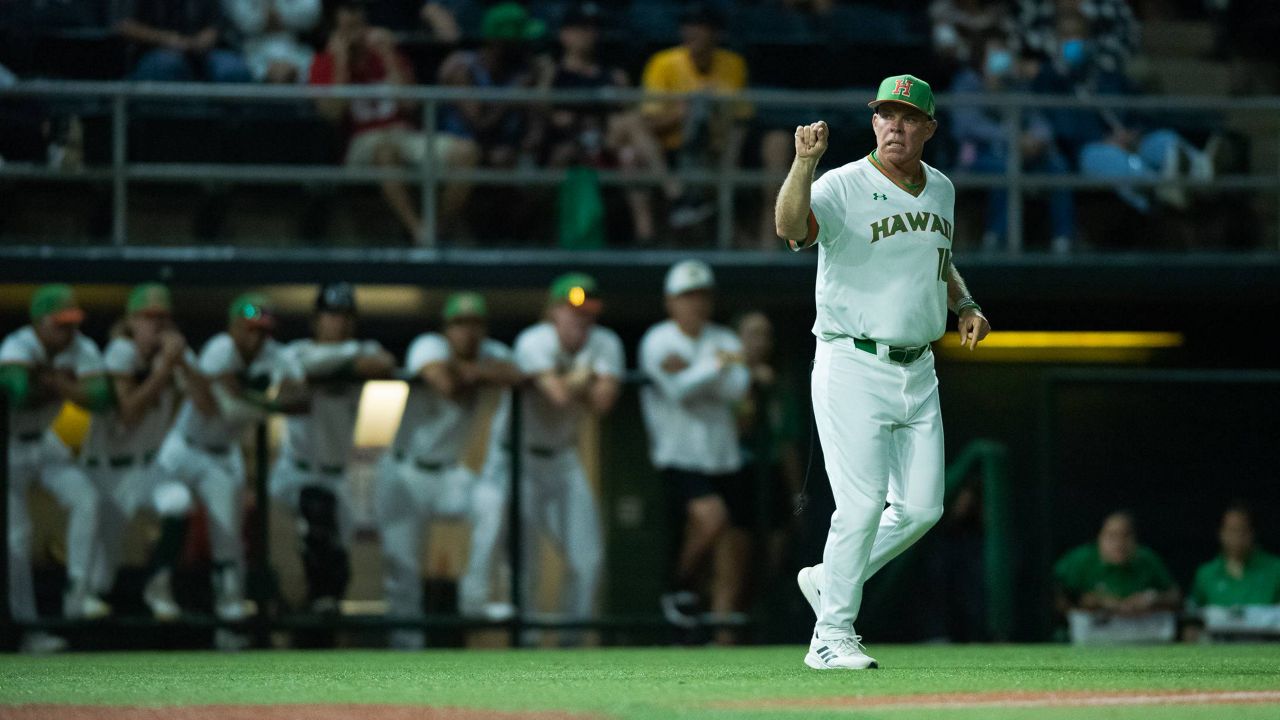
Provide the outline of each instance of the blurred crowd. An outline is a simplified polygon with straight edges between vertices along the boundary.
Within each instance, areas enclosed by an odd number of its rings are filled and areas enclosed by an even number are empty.
[[[214,640],[222,649],[244,647],[243,622],[278,605],[281,588],[250,594],[244,535],[249,494],[245,441],[269,416],[283,416],[285,429],[266,483],[272,503],[293,518],[306,588],[296,611],[336,618],[352,579],[354,437],[362,389],[368,380],[400,378],[410,385],[396,435],[374,465],[370,523],[379,540],[384,614],[395,623],[387,642],[396,649],[418,649],[427,641],[421,625],[427,607],[450,608],[470,620],[502,621],[514,613],[505,536],[514,455],[519,447],[524,608],[536,610],[535,588],[544,573],[541,540],[554,546],[564,568],[552,614],[574,622],[595,617],[605,552],[599,494],[589,483],[579,449],[580,425],[611,413],[627,379],[626,352],[617,334],[596,322],[605,303],[594,278],[569,272],[551,284],[541,318],[508,344],[488,336],[486,298],[475,292],[452,293],[442,306],[439,327],[414,339],[401,363],[376,341],[358,336],[356,290],[345,282],[325,285],[317,293],[310,337],[281,342],[273,337],[278,316],[268,298],[251,292],[232,301],[225,329],[195,351],[179,330],[169,289],[153,282],[134,288],[103,347],[79,331],[85,315],[69,285],[42,285],[30,299],[30,324],[8,334],[0,347],[0,392],[8,411],[9,609],[19,623],[38,619],[32,563],[35,532],[27,491],[40,487],[67,513],[61,614],[70,620],[96,620],[113,614],[111,597],[144,608],[160,622],[210,612],[224,623]],[[686,638],[712,639],[703,621],[739,626],[760,589],[779,577],[793,498],[801,491],[796,393],[775,364],[772,323],[764,313],[745,312],[731,328],[712,323],[716,280],[708,264],[690,259],[672,266],[663,285],[668,319],[653,326],[637,350],[650,460],[662,479],[658,509],[669,532],[669,583],[652,605]],[[455,596],[424,598],[423,549],[433,524],[451,519],[471,525]],[[120,573],[127,529],[136,517],[149,522],[147,562],[133,586]],[[87,434],[74,453],[54,427],[67,402],[91,412]],[[202,536],[208,584],[178,571],[193,531]],[[31,652],[65,648],[61,636],[28,628],[22,646]],[[511,436],[513,390],[520,389],[520,437]],[[476,442],[484,447],[479,463],[465,455]],[[561,643],[581,642],[580,633],[565,632]],[[733,642],[735,634],[726,628],[715,639]],[[393,423],[393,407],[374,410]]]
[[[447,182],[439,199],[439,233],[447,241],[465,245],[483,235],[515,236],[525,226],[568,247],[600,247],[607,241],[641,247],[705,232],[721,208],[708,185],[679,182],[670,170],[761,169],[772,177],[786,169],[791,153],[790,128],[820,112],[849,122],[834,126],[852,160],[863,151],[861,117],[838,108],[761,109],[724,99],[749,88],[864,88],[909,57],[912,71],[938,87],[965,94],[1028,93],[1075,97],[1135,97],[1152,89],[1142,74],[1140,14],[1199,17],[1225,35],[1241,28],[1256,2],[1241,0],[1116,0],[935,0],[931,3],[762,0],[744,2],[512,1],[272,0],[66,0],[62,22],[104,26],[120,60],[81,68],[94,77],[113,64],[131,80],[580,89],[635,88],[686,95],[686,99],[644,103],[520,104],[467,101],[442,104],[430,135],[424,132],[420,107],[387,99],[318,102],[316,109],[342,136],[333,154],[348,166],[474,168],[573,168],[558,194]],[[1219,120],[1094,109],[1025,112],[1016,130],[999,109],[959,104],[943,111],[943,134],[930,162],[952,172],[1003,174],[1015,145],[1028,173],[1081,173],[1104,183],[1151,180],[1156,186],[1119,185],[1117,209],[1143,217],[1171,212],[1183,218],[1196,199],[1185,184],[1211,180],[1222,140]],[[46,143],[51,163],[74,165],[83,154],[78,120],[26,108],[37,120],[0,147],[0,154],[19,158]],[[20,24],[59,21],[50,8],[27,17],[8,7],[0,13],[0,38],[14,39],[0,61],[21,64],[13,73],[0,68],[0,84],[20,77],[77,76],[77,68],[41,67],[42,54]],[[1044,222],[1033,223],[1031,245],[1067,254],[1081,241],[1076,193],[1062,188],[1044,196]],[[734,242],[741,247],[777,249],[770,209],[777,186],[765,180],[732,220]],[[426,239],[418,194],[405,182],[385,181],[380,189],[408,244]],[[1007,194],[991,191],[978,242],[989,251],[1006,246]],[[598,184],[597,169],[658,175],[659,181],[613,191]],[[1265,43],[1217,42],[1213,54],[1265,57],[1275,50]]]

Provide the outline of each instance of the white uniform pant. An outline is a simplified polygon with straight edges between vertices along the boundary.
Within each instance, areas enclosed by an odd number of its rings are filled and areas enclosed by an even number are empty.
[[[336,499],[337,517],[340,537],[344,547],[350,548],[354,533],[350,486],[345,473],[322,472],[315,469],[305,470],[299,468],[296,459],[282,453],[272,469],[268,489],[273,500],[283,504],[296,519],[300,510],[300,498],[303,488],[312,486],[321,488],[333,494]]]
[[[156,462],[162,472],[194,490],[202,500],[208,515],[211,551],[215,565],[233,570],[236,587],[244,587],[244,554],[241,536],[242,494],[245,478],[242,455],[238,444],[232,444],[223,452],[215,453],[206,448],[191,445],[180,435],[175,432],[169,434],[162,445]]]
[[[526,449],[523,458],[521,481],[521,518],[523,538],[522,606],[528,611],[536,606],[533,600],[538,576],[539,533],[550,540],[563,559],[565,570],[558,610],[572,619],[592,618],[603,559],[603,541],[595,496],[588,482],[576,449],[568,448],[548,453]],[[505,452],[502,461],[494,463],[491,472],[510,478]]]
[[[106,467],[86,468],[86,473],[100,494],[98,534],[101,545],[94,559],[90,586],[96,594],[106,594],[111,590],[122,556],[124,533],[133,517],[144,509],[149,509],[162,518],[181,518],[189,513],[193,504],[193,497],[187,486],[167,475],[155,462],[149,463],[140,462],[130,467],[117,469]]]
[[[889,361],[882,346],[878,356],[856,348],[851,340],[818,341],[812,380],[812,395],[815,417],[836,506],[825,547],[820,611],[815,631],[819,639],[830,640],[851,636],[862,600],[864,581],[914,543],[941,517],[945,467],[943,428],[932,351],[906,366]]]
[[[69,585],[73,588],[81,587],[88,581],[97,543],[96,536],[99,510],[97,492],[81,469],[73,463],[69,451],[56,435],[49,431],[36,440],[22,442],[10,435],[9,457],[8,522],[9,603],[13,619],[20,622],[34,621],[37,617],[31,562],[33,531],[27,503],[28,490],[33,482],[37,482],[52,494],[68,513],[67,544],[67,569]]]
[[[472,527],[467,567],[459,581],[458,602],[463,612],[477,612],[487,599],[492,561],[503,518],[504,494],[502,488],[478,477],[459,463],[433,471],[421,469],[411,458],[398,461],[388,455],[380,461],[375,487],[375,512],[378,520],[384,559],[384,585],[390,617],[419,618],[423,613],[421,560],[424,534],[433,518],[466,518]]]

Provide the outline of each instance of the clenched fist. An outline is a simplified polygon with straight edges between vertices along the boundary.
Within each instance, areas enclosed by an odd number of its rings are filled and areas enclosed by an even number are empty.
[[[805,159],[818,160],[828,148],[828,126],[823,120],[812,124],[797,126],[795,134],[795,141],[796,157]]]

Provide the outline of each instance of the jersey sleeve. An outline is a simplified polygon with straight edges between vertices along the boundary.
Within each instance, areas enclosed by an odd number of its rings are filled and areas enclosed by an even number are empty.
[[[122,338],[115,338],[107,347],[104,357],[104,364],[107,372],[112,375],[126,375],[131,376],[136,372],[137,355],[136,346],[131,342]]]
[[[1082,590],[1081,572],[1082,548],[1076,548],[1060,558],[1053,568],[1053,576],[1056,583],[1066,592],[1073,597],[1078,596]]]
[[[450,354],[446,338],[434,333],[429,333],[416,339],[411,346],[406,356],[405,368],[408,373],[415,376],[421,373],[422,369],[432,363],[448,360]]]
[[[835,171],[826,172],[812,184],[810,206],[811,215],[809,240],[814,244],[828,244],[838,239],[843,229],[844,214],[842,210],[847,200],[847,191],[840,173]]]
[[[211,339],[203,348],[199,358],[199,370],[203,375],[214,378],[238,371],[234,344],[230,337],[224,334]]]
[[[625,373],[625,352],[621,340],[613,331],[600,328],[598,334],[600,347],[592,361],[592,369],[597,375],[618,378],[622,378]]]
[[[1209,606],[1209,588],[1213,562],[1202,564],[1196,571],[1191,590],[1188,597],[1188,601],[1192,606],[1200,608]]]
[[[1145,563],[1148,567],[1147,574],[1147,580],[1153,590],[1164,591],[1175,586],[1172,576],[1164,562],[1154,551],[1148,550],[1144,553],[1145,557]]]
[[[5,338],[0,345],[0,364],[12,364],[30,366],[38,364],[39,358],[32,343],[24,342],[23,333],[13,333]]]
[[[76,346],[76,354],[74,364],[74,370],[77,376],[81,377],[105,374],[107,370],[101,353],[94,341],[84,336],[78,336]]]
[[[484,358],[506,362],[513,362],[513,354],[511,348],[499,341],[491,339],[487,339],[482,346],[482,354]]]
[[[545,333],[543,325],[527,330],[518,337],[514,351],[516,364],[523,373],[530,374],[539,374],[555,368],[556,350],[554,344],[554,333]]]
[[[717,387],[718,394],[721,400],[730,403],[735,403],[741,400],[746,394],[750,387],[750,372],[743,362],[735,362],[727,365],[721,374]],[[720,343],[725,352],[741,356],[743,350],[739,337],[732,331],[725,328],[722,332]]]

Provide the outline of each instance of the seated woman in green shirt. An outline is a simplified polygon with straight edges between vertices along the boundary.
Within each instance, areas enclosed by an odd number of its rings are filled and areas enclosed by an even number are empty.
[[[1203,565],[1196,572],[1190,599],[1190,605],[1200,608],[1211,606],[1280,605],[1280,558],[1255,547],[1252,514],[1249,509],[1241,505],[1233,505],[1224,512],[1219,532],[1221,555]]]
[[[1135,616],[1157,611],[1176,609],[1179,605],[1180,593],[1163,561],[1149,548],[1138,545],[1132,516],[1126,512],[1114,512],[1105,519],[1096,541],[1076,548],[1062,557],[1054,567],[1057,610],[1064,615],[1073,610],[1095,611],[1127,616]]]

